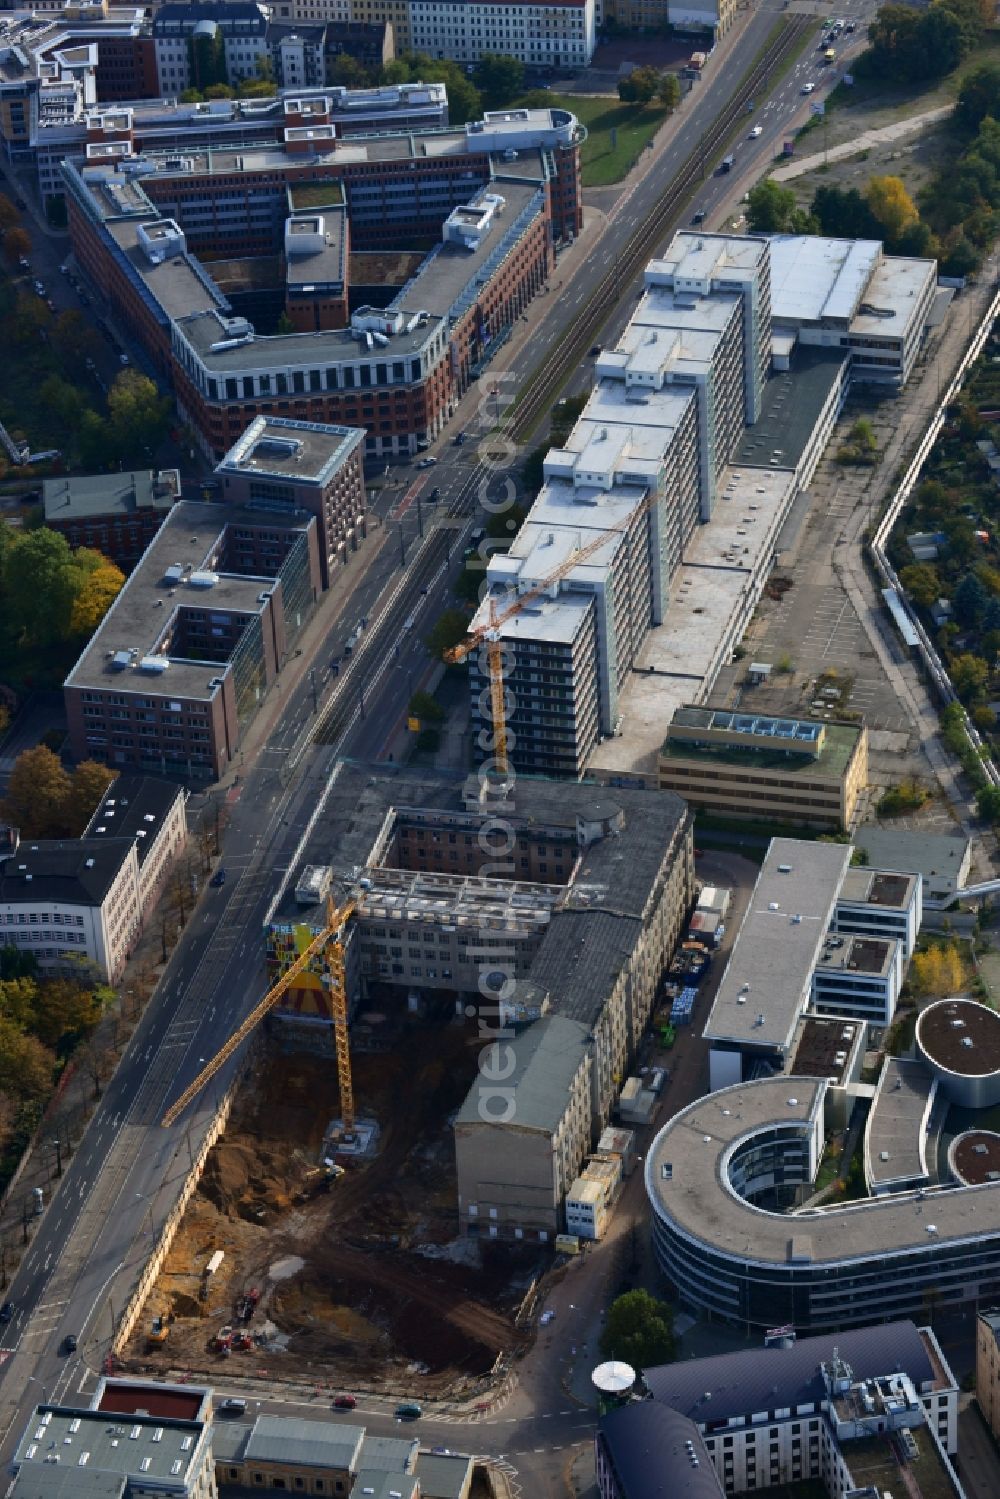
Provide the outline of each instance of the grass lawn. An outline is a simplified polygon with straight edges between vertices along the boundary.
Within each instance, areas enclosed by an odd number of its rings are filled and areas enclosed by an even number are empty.
[[[551,94],[551,106],[571,111],[588,130],[588,138],[582,149],[582,180],[584,188],[610,185],[622,181],[669,114],[659,105],[643,106],[622,103],[615,99],[600,96]],[[617,130],[616,144],[612,145],[612,130]]]

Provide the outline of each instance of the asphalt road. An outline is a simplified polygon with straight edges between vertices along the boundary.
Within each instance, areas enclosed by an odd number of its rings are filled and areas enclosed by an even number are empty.
[[[158,1123],[164,1109],[211,1057],[263,991],[260,927],[341,754],[366,760],[381,758],[413,687],[430,664],[421,636],[448,601],[448,576],[457,569],[482,494],[492,489],[474,443],[453,447],[454,423],[426,474],[426,489],[441,487],[441,500],[435,506],[409,503],[399,520],[409,565],[401,572],[396,536],[359,584],[313,658],[315,677],[275,689],[288,697],[264,751],[244,773],[225,838],[226,886],[204,891],[122,1063],[34,1234],[28,1254],[7,1293],[17,1309],[0,1342],[0,1457],[6,1464],[37,1400],[71,1399],[92,1383],[133,1280],[179,1189],[204,1130],[238,1060],[220,1074],[176,1126],[164,1131]],[[426,1416],[417,1428],[426,1442],[500,1455],[519,1469],[531,1495],[555,1494],[567,1454],[590,1436],[590,1415],[560,1396],[555,1370],[566,1352],[561,1328],[542,1351],[551,1368],[536,1388],[536,1409],[478,1418],[472,1427]],[[615,253],[646,215],[673,168],[688,155],[739,79],[735,67],[709,85],[683,121],[676,139],[618,210],[611,233],[597,243],[567,296],[542,297],[532,312],[533,335],[522,352],[495,364],[523,380],[578,314],[586,286],[613,264]],[[763,136],[736,146],[736,173],[770,156],[805,101],[798,90],[817,70],[811,48],[766,103],[757,100]],[[763,10],[749,25],[740,55],[752,58],[772,26],[775,12]],[[733,188],[729,176],[707,179],[695,205],[710,214]],[[359,1412],[374,1431],[393,1428],[392,1411],[375,1406]],[[316,715],[313,682],[330,743],[312,744]],[[625,287],[623,310],[608,309],[607,336],[625,319],[632,303]],[[363,618],[367,625],[350,659],[343,657],[346,638]],[[80,1342],[75,1354],[61,1353],[62,1340],[71,1332]],[[398,510],[402,487],[381,500]],[[40,234],[33,259],[53,249]]]

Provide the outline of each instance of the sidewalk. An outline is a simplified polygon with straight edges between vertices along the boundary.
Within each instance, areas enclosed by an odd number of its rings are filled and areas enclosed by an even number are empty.
[[[886,127],[864,131],[853,140],[816,154],[792,161],[786,165],[777,168],[770,173],[771,180],[782,183],[817,169],[825,164],[850,158],[878,145],[903,139],[945,119],[953,112],[953,106],[947,105],[897,122]]]

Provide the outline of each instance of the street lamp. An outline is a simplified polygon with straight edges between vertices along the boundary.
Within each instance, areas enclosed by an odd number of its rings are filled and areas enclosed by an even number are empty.
[[[155,1240],[155,1232],[152,1211],[152,1204],[148,1195],[137,1191],[135,1195],[138,1200],[146,1202],[147,1208],[146,1218],[148,1219],[149,1231],[151,1240]]]

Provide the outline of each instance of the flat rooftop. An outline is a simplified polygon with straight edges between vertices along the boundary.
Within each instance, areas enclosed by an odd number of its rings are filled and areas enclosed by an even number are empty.
[[[850,862],[849,846],[776,838],[771,841],[741,924],[703,1033],[708,1041],[726,1040],[765,1050],[788,1051],[798,1019],[808,1000],[810,981],[828,931],[841,881]]]
[[[307,253],[286,256],[285,282],[290,290],[304,294],[328,286],[343,287],[347,266],[347,254],[346,209],[331,207],[308,218],[295,217],[286,228],[292,242],[309,234],[322,232],[323,238],[321,247],[311,249]]]
[[[934,1063],[959,1075],[972,1077],[990,1074],[1000,1068],[1000,1014],[980,1003],[970,999],[957,998],[939,1001],[921,1012],[917,1022],[917,1043]]]
[[[274,577],[219,572],[214,587],[195,587],[186,581],[188,573],[213,572],[213,564],[223,546],[227,527],[238,523],[303,530],[315,521],[301,511],[285,516],[250,505],[225,507],[182,501],[175,505],[66,679],[65,686],[111,690],[125,688],[160,697],[211,700],[228,668],[227,661],[195,661],[171,655],[169,668],[161,672],[138,670],[139,661],[158,654],[158,647],[180,608],[209,609],[216,613],[259,616],[262,606],[261,595],[273,586]],[[170,579],[166,571],[174,566],[184,568],[183,577]],[[134,652],[133,664],[125,665],[114,657]]]
[[[662,748],[663,759],[710,764],[715,763],[778,773],[783,777],[801,778],[839,783],[845,776],[862,732],[862,726],[847,723],[815,721],[824,730],[819,753],[813,755],[789,753],[781,748],[782,740],[776,736],[774,749],[765,748],[756,742],[744,746],[700,742],[696,745],[684,739],[668,737]],[[695,709],[682,711],[704,714],[709,718],[719,718],[719,713],[714,710]]]
[[[171,256],[158,264],[152,262],[141,247],[138,240],[139,223],[138,219],[113,219],[106,222],[106,227],[136,276],[146,287],[169,320],[187,318],[193,313],[216,309],[228,312],[229,304],[204,270],[187,254]],[[217,341],[225,336],[214,317]]]
[[[365,429],[332,424],[323,424],[269,416],[257,416],[214,469],[217,474],[235,473],[294,480],[300,484],[310,482],[320,485],[326,483],[356,449],[364,443]]]
[[[504,181],[490,183],[489,193],[504,198],[503,208],[493,218],[473,250],[452,242],[441,242],[423,263],[416,275],[393,301],[392,306],[411,313],[424,308],[437,317],[460,316],[462,301],[479,291],[482,278],[491,274],[492,266],[513,248],[528,223],[544,211],[544,176],[540,173],[536,181]]]
[[[192,1420],[198,1420],[210,1392],[206,1389],[186,1388],[158,1383],[106,1378],[100,1391],[100,1397],[95,1408],[98,1412]]]
[[[932,834],[922,830],[898,830],[864,824],[857,828],[853,836],[854,845],[868,852],[870,866],[919,874],[927,879],[944,875],[958,880],[969,852],[970,840],[963,834]]]
[[[148,470],[75,477],[62,477],[43,481],[43,501],[45,520],[49,523],[115,514],[128,515],[145,510],[166,512],[181,495],[180,475],[176,468],[158,471]]]
[[[229,338],[225,326],[212,311],[192,311],[178,323],[178,329],[207,368],[217,375],[272,372],[276,367],[314,369],[330,363],[356,363],[359,356],[359,343],[350,330],[326,330],[303,334],[256,335],[253,340],[234,348],[212,349],[214,345]],[[410,332],[404,331],[391,337],[389,345],[383,351],[387,359],[400,359],[417,353],[439,335],[445,320],[432,317],[425,325]],[[201,305],[207,309],[207,299]]]
[[[926,1425],[910,1429],[917,1450],[916,1457],[908,1455],[904,1463],[897,1455],[895,1444],[887,1434],[843,1442],[841,1450],[855,1484],[859,1488],[873,1487],[878,1494],[919,1494],[920,1499],[958,1499],[963,1491],[956,1485]]]
[[[707,696],[732,645],[727,645],[732,619],[744,606],[755,573],[772,554],[794,492],[796,478],[792,470],[756,470],[734,466],[722,471],[713,519],[695,530],[672,581],[664,623],[648,632],[638,654],[636,666],[622,687],[618,706],[624,718],[623,735],[609,737],[596,747],[587,771],[601,777],[637,774],[655,778],[659,754],[675,712]]]
[[[882,253],[882,247],[879,241],[841,239],[825,236],[776,234],[770,237],[771,289],[772,316],[776,322],[814,323],[824,318],[847,328],[855,314]]]
[[[920,295],[929,282],[936,286],[937,266],[934,260],[885,256],[877,266],[866,291],[865,297],[851,325],[851,333],[856,336],[882,336],[899,337],[908,332],[920,302]]]
[[[860,1023],[808,1015],[803,1019],[794,1053],[787,1069],[788,1075],[818,1078],[830,1078],[842,1083],[855,1043]]]
[[[912,875],[881,871],[862,866],[856,866],[849,869],[843,883],[840,899],[842,903],[853,903],[870,905],[889,910],[905,910],[912,897],[915,881]]]
[[[842,939],[843,945],[835,948],[827,944],[821,952],[817,964],[817,973],[856,973],[884,977],[890,972],[895,960],[895,941],[878,938],[865,938],[854,936],[847,936]]]
[[[666,1123],[646,1155],[646,1186],[652,1202],[697,1243],[755,1264],[787,1264],[792,1253],[798,1261],[820,1266],[890,1254],[932,1250],[936,1256],[947,1256],[949,1241],[979,1237],[1000,1238],[1000,1183],[933,1193],[906,1192],[831,1209],[806,1211],[787,1216],[753,1207],[730,1190],[724,1158],[729,1147],[753,1134],[796,1120],[806,1132],[823,1104],[827,1082],[779,1077],[735,1085],[698,1100]],[[671,1164],[671,1179],[664,1178],[661,1167]]]
[[[926,1133],[929,1116],[937,1091],[937,1083],[923,1063],[918,1060],[886,1057],[866,1124],[864,1141],[866,1178],[870,1191],[877,1193],[895,1182],[914,1183],[928,1177],[926,1154]]]
[[[145,1479],[149,1485],[164,1484],[176,1492],[190,1480],[193,1470],[202,1463],[207,1427],[200,1421],[131,1413],[125,1419],[123,1431],[109,1422],[107,1412],[40,1404],[18,1444],[14,1458],[17,1468],[51,1466],[48,1455],[57,1451],[63,1469],[87,1468],[89,1474],[100,1472]]]
[[[968,1130],[954,1139],[949,1149],[949,1164],[964,1183],[971,1185],[1000,1180],[1000,1134],[987,1130]]]
[[[799,346],[792,356],[789,370],[773,374],[766,382],[758,421],[746,430],[734,458],[734,464],[763,468],[797,468],[814,434],[820,416],[848,361],[847,355],[838,351]]]

